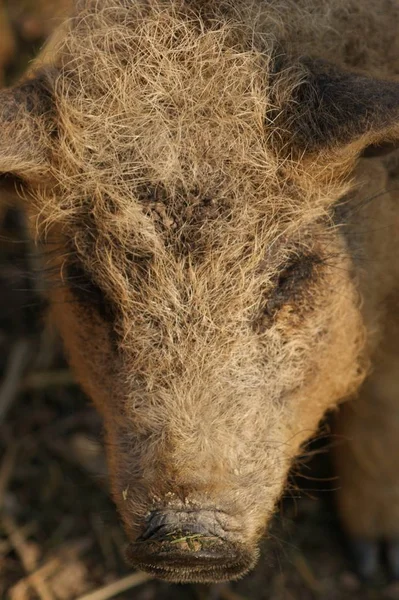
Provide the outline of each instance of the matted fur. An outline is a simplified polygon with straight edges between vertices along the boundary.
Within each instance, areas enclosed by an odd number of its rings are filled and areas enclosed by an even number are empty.
[[[399,41],[392,23],[399,23],[399,4],[386,0],[386,10],[375,10],[373,1],[327,1],[213,2],[99,0],[82,2],[57,48],[52,71],[44,72],[42,82],[52,107],[34,123],[41,136],[40,154],[19,144],[13,155],[0,150],[0,168],[26,178],[33,228],[43,243],[58,247],[56,278],[66,285],[51,291],[52,311],[80,380],[104,416],[114,497],[131,538],[137,537],[148,509],[170,506],[214,506],[232,515],[238,524],[233,538],[253,551],[282,490],[288,470],[302,443],[312,435],[325,411],[358,389],[365,375],[377,320],[360,309],[361,270],[357,270],[333,205],[354,187],[353,166],[361,149],[384,136],[395,138],[397,125],[392,112],[383,105],[384,121],[369,111],[358,132],[347,121],[348,143],[338,139],[317,148],[289,146],[298,122],[315,116],[295,98],[309,71],[304,56],[325,59],[385,78],[396,72]],[[24,107],[26,121],[8,119],[7,126],[16,140],[28,140],[32,109]]]

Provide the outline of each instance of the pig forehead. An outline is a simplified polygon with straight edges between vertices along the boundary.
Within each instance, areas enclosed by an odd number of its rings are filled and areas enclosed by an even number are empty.
[[[112,253],[119,258],[123,256],[145,261],[156,255],[160,257],[168,255],[185,259],[199,255],[212,260],[218,258],[223,262],[237,260],[244,256],[254,255],[273,264],[284,252],[306,249],[316,244],[322,246],[321,232],[332,231],[329,207],[322,204],[311,207],[294,188],[290,192],[279,190],[273,181],[255,189],[228,186],[231,181],[212,183],[213,172],[205,181],[183,182],[192,186],[151,181],[132,180],[113,187],[107,182],[103,187],[98,181],[94,190],[76,185],[60,194],[56,193],[53,203],[53,214],[48,221],[53,221],[57,230],[67,232],[67,237],[80,254],[89,256],[92,251],[112,249]]]
[[[194,248],[196,242],[211,242],[209,250],[221,249],[225,246],[231,250],[237,245],[249,248],[260,244],[270,258],[283,249],[289,250],[304,246],[317,239],[321,232],[331,228],[330,211],[323,206],[318,207],[300,206],[299,199],[283,196],[276,198],[276,192],[270,195],[270,187],[265,186],[263,193],[258,190],[256,194],[245,191],[211,187],[209,179],[202,185],[194,185],[190,188],[169,188],[161,183],[141,183],[128,189],[102,189],[98,186],[93,194],[82,193],[75,198],[67,196],[56,199],[61,205],[60,222],[77,240],[90,239],[112,244],[120,244],[122,249],[146,248],[155,252],[160,249],[159,243],[171,248],[174,242]],[[64,207],[69,201],[70,205],[63,216]]]
[[[245,178],[245,169],[257,170],[263,179],[274,169],[272,157],[267,145],[264,124],[267,105],[267,57],[263,60],[260,53],[238,45],[227,35],[226,28],[198,27],[199,18],[184,19],[181,13],[162,3],[162,10],[143,9],[146,3],[138,2],[118,7],[118,12],[129,14],[129,27],[117,16],[108,20],[103,13],[90,12],[88,17],[78,22],[65,43],[61,68],[55,91],[59,121],[60,141],[59,156],[67,175],[78,175],[84,164],[86,179],[89,171],[97,178],[109,174],[137,180],[159,182],[172,186],[181,183],[190,187],[195,179],[216,185],[216,179],[229,173],[235,188],[238,180],[250,180],[254,173]]]

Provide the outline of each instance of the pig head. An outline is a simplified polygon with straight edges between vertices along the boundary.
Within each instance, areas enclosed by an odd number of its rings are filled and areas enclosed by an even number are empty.
[[[4,181],[15,182],[46,266],[51,266],[48,289],[51,315],[61,333],[69,359],[81,383],[104,418],[112,494],[131,542],[127,555],[131,563],[169,581],[221,581],[240,577],[255,564],[260,540],[284,486],[289,468],[304,442],[312,435],[325,412],[358,388],[368,368],[366,336],[354,269],[334,206],[351,188],[351,174],[361,152],[372,144],[396,140],[398,134],[399,84],[365,77],[319,61],[292,55],[271,36],[255,34],[246,20],[249,14],[214,3],[154,2],[109,0],[83,4],[54,55],[52,63],[0,96],[0,167]]]

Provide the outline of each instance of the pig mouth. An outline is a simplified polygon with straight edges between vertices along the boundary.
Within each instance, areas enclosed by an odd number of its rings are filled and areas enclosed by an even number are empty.
[[[237,579],[244,576],[247,572],[253,568],[257,559],[257,553],[252,553],[232,544],[227,545],[224,541],[199,538],[179,538],[180,542],[175,544],[174,540],[160,544],[155,542],[143,548],[143,544],[139,542],[131,544],[126,551],[127,560],[131,565],[156,577],[172,583],[217,583]]]
[[[127,561],[133,566],[168,582],[181,583],[216,583],[240,578],[253,568],[258,558],[258,551],[249,549],[230,531],[221,526],[221,518],[217,511],[166,511],[154,511],[149,517],[146,528],[138,538],[128,546],[126,553]]]

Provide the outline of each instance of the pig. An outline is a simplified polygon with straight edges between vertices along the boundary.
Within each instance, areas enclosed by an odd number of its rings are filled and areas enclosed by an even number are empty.
[[[259,556],[259,544],[282,493],[291,466],[328,411],[333,411],[336,440],[333,457],[340,483],[336,498],[339,517],[365,577],[378,569],[380,544],[386,544],[390,573],[399,576],[399,414],[396,352],[399,330],[396,295],[398,282],[398,155],[395,150],[399,135],[399,4],[398,0],[115,0],[85,0],[79,4],[27,76],[0,96],[0,168],[4,185],[14,185],[48,274],[49,315],[61,334],[69,360],[80,383],[103,417],[112,495],[130,541],[126,556],[132,565],[170,582],[218,582],[240,578],[253,568]]]

